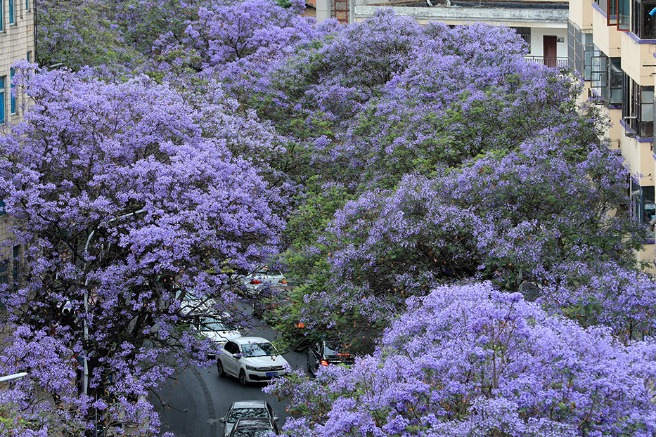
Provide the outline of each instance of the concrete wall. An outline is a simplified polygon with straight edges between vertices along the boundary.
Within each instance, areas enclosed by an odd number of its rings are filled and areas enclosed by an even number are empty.
[[[402,6],[374,6],[366,3],[370,0],[355,0],[354,11],[354,20],[359,21],[371,17],[378,8],[382,7],[391,8],[398,15],[410,16],[423,24],[432,21],[440,21],[450,25],[469,24],[476,22],[480,22],[511,27],[554,28],[567,28],[568,14],[568,9],[540,8],[531,8],[483,7],[471,8],[454,6],[450,7],[439,5],[432,7]]]

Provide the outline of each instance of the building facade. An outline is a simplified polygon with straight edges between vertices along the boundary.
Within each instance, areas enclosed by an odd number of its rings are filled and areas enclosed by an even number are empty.
[[[318,22],[330,18],[336,18],[343,23],[350,23],[370,18],[380,8],[392,9],[397,15],[412,17],[421,24],[437,21],[450,25],[465,25],[475,23],[483,23],[514,28],[528,43],[530,50],[526,59],[552,66],[567,67],[567,48],[568,0],[491,1],[431,0],[410,1],[406,0],[308,0],[308,10],[315,11]]]
[[[627,194],[631,202],[631,216],[643,226],[653,228],[656,223],[656,207],[654,191],[656,171],[656,161],[653,148],[654,138],[654,88],[656,77],[656,0],[570,0],[568,27],[568,58],[569,66],[582,74],[585,85],[584,97],[599,105],[612,122],[608,135],[610,147],[620,150],[631,178],[627,183]],[[654,238],[644,242],[642,251],[638,253],[638,259],[654,265]]]
[[[12,81],[14,74],[14,63],[23,60],[33,61],[35,57],[35,0],[0,0],[0,129],[4,129],[13,123],[17,122],[21,119],[25,101],[23,95],[15,90]],[[23,249],[21,245],[6,247],[0,247],[0,283],[7,283],[17,276],[17,272]],[[7,223],[10,218],[5,215],[4,204],[0,199],[0,241],[8,241],[11,236],[7,233]]]

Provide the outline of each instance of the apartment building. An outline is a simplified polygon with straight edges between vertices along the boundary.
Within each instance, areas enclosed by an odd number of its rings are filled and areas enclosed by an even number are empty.
[[[0,0],[0,129],[18,121],[22,118],[23,97],[20,93],[16,93],[12,83],[12,78],[14,74],[13,64],[18,61],[23,60],[33,61],[35,46],[35,0]],[[12,247],[0,247],[0,283],[6,283],[13,277],[17,276],[18,260],[22,258],[22,247],[17,245]],[[0,241],[6,241],[10,236],[7,232],[7,222],[10,218],[5,215],[4,204],[0,199]]]
[[[631,200],[631,213],[635,220],[647,227],[656,225],[656,207],[654,190],[656,175],[656,161],[653,148],[654,138],[654,88],[656,77],[656,0],[570,0],[568,27],[568,59],[570,68],[577,70],[583,75],[586,89],[584,97],[599,105],[608,116],[612,123],[608,133],[611,147],[620,150],[630,174],[630,179],[627,183],[627,194]],[[654,238],[644,242],[642,251],[638,253],[638,259],[654,264]]]
[[[479,22],[514,28],[528,42],[530,49],[526,59],[552,66],[567,67],[567,46],[568,0],[535,0],[513,1],[480,0],[476,1],[464,0],[308,0],[308,10],[313,11],[318,21],[333,17],[344,23],[359,21],[372,17],[376,10],[380,8],[392,9],[397,15],[410,16],[421,24],[437,21],[450,25],[465,25]]]
[[[0,0],[0,123],[9,123],[19,120],[21,107],[18,100],[21,96],[16,96],[13,92],[12,80],[13,74],[12,64],[20,60],[32,61],[34,57],[35,36],[34,17],[34,0]]]

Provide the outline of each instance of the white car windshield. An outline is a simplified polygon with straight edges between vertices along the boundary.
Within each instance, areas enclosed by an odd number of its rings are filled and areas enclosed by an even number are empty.
[[[275,349],[271,343],[251,343],[242,345],[243,357],[253,357],[266,356],[277,355]]]
[[[237,328],[220,320],[216,319],[203,319],[201,323],[202,330],[211,331],[235,331]]]

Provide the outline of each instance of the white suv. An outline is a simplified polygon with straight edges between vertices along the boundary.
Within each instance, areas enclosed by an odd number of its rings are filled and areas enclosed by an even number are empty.
[[[250,382],[258,382],[269,381],[273,378],[286,374],[291,370],[288,362],[280,355],[271,342],[261,337],[238,337],[227,341],[219,350],[217,361],[217,368],[219,376],[231,375],[239,379],[240,384],[245,385]]]

